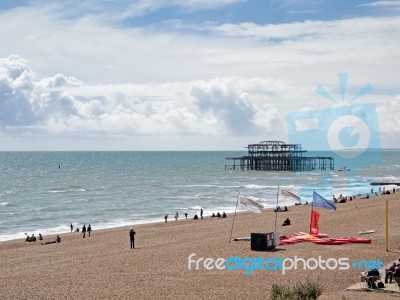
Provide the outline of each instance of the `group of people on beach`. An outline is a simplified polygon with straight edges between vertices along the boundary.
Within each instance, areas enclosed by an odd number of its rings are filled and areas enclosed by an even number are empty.
[[[388,190],[387,191],[385,187],[379,187],[378,193],[377,191],[376,193],[372,187],[370,193],[365,193],[367,194],[363,195],[360,193],[357,195],[350,196],[346,196],[342,194],[339,195],[339,197],[335,197],[335,195],[333,195],[333,201],[336,203],[346,203],[347,201],[351,201],[357,198],[362,199],[369,199],[371,194],[373,196],[386,195],[395,194],[395,193],[400,191],[400,188],[396,188],[394,187],[393,186],[392,191]]]
[[[39,233],[38,239],[33,233],[30,237],[28,234],[25,241],[28,242],[36,242],[37,240],[42,241],[43,239],[43,237],[41,233]],[[81,230],[81,234],[83,234],[83,238],[85,238],[87,232],[89,237],[91,236],[92,229],[90,223],[86,229],[86,225],[83,225],[82,229]],[[43,245],[55,243],[60,243],[61,241],[61,239],[59,235],[57,235],[56,239],[45,243],[40,243]],[[69,226],[71,230],[72,233],[74,228],[74,227],[72,223]],[[77,227],[75,231],[76,232],[80,232],[79,227]]]
[[[27,235],[26,242],[36,242],[37,240],[42,241],[43,239],[43,237],[41,233],[40,232],[38,237],[37,239],[33,233],[31,236]],[[59,235],[58,234],[55,240],[43,243],[40,244],[43,245],[55,243],[60,243],[61,241],[61,239]]]
[[[43,237],[41,233],[40,232],[38,238],[33,234],[30,237],[28,234],[25,241],[28,242],[35,242],[38,240],[40,241],[43,240]],[[86,229],[86,225],[83,225],[82,229],[81,230],[81,234],[83,234],[83,238],[85,238],[87,232],[89,237],[91,236],[92,229],[90,223]],[[58,234],[55,240],[44,243],[40,243],[43,245],[55,243],[60,243],[61,241],[61,239],[59,235]],[[72,223],[70,225],[71,232],[73,232],[74,227]],[[75,231],[76,232],[80,232],[79,227],[77,227]]]
[[[40,232],[37,238],[34,233],[31,236],[27,234],[27,236],[25,240],[27,242],[36,242],[37,240],[42,241],[43,239],[43,237],[41,233]],[[86,225],[83,225],[81,232],[83,234],[83,238],[87,237],[86,236],[86,234],[87,232],[89,237],[90,237],[92,230],[90,223],[86,229]],[[56,239],[45,243],[40,243],[43,245],[55,243],[60,243],[61,241],[61,239],[59,235],[57,235]],[[69,227],[70,227],[72,233],[74,227],[72,223],[71,223]],[[79,228],[77,227],[75,231],[76,232],[80,232]]]
[[[380,186],[379,188],[379,192],[381,195],[390,194],[390,191],[385,189],[385,187],[381,188]],[[397,192],[395,191],[399,192],[400,190],[398,187],[396,191],[395,187],[393,187],[392,192],[394,194]],[[371,193],[373,193],[373,187],[371,190]]]
[[[176,221],[179,219],[179,214],[180,213],[176,212],[174,217]],[[200,218],[203,219],[203,214],[204,212],[202,208],[200,210]],[[168,215],[167,213],[164,217],[165,223],[169,222],[168,221]],[[196,213],[193,218],[195,220],[199,219],[199,217]],[[188,213],[184,213],[186,219],[188,219]]]
[[[28,242],[36,242],[37,239],[39,240],[43,240],[43,238],[41,234],[40,232],[38,238],[33,234],[30,236],[28,234],[25,241]]]
[[[222,218],[226,218],[227,216],[225,212],[222,213],[222,216],[218,211],[216,215],[214,212],[211,216],[212,217]]]
[[[227,218],[227,215],[224,211],[221,215],[220,212],[217,212],[217,214],[213,213],[212,213],[211,217],[223,218]],[[200,218],[196,213],[193,217],[194,220],[203,219],[203,217],[204,211],[202,207],[200,210]],[[180,213],[176,212],[174,217],[176,221],[179,219],[179,214]],[[164,217],[165,223],[169,222],[168,221],[168,215],[167,213]],[[188,219],[188,213],[185,213],[185,218]]]
[[[86,232],[87,232],[89,237],[91,236],[91,233],[92,229],[90,223],[86,229],[86,225],[84,224],[81,230],[81,234],[83,234],[83,238],[87,237],[86,236]],[[73,225],[71,222],[70,227],[72,233],[73,231]],[[75,232],[79,232],[79,227],[77,227],[75,231]]]
[[[370,269],[365,271],[361,273],[361,274],[365,280],[367,287],[371,289],[384,288],[385,288],[385,286],[382,281],[380,281],[381,276],[379,270],[375,268]],[[390,267],[385,269],[385,281],[384,279],[385,284],[392,283],[392,281],[396,278],[400,278],[400,257],[399,260],[392,263]],[[400,283],[398,283],[399,288],[400,287]]]
[[[394,277],[400,277],[400,257],[398,261],[399,262],[393,262],[393,263],[389,268],[385,270],[385,283],[388,283],[388,279],[390,284],[391,283],[392,283]],[[400,287],[400,284],[399,285]]]
[[[277,206],[276,210],[275,208],[274,211],[275,212],[289,211],[290,210],[286,207],[288,206],[284,206],[283,210],[281,207],[282,206]]]

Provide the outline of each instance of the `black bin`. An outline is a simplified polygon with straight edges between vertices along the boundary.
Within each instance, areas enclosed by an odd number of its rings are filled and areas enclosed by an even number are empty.
[[[251,250],[256,251],[267,251],[267,233],[265,232],[254,232],[256,233],[251,233]]]
[[[255,233],[251,233],[251,250],[256,251],[264,251],[271,250],[275,248],[274,239],[274,233],[272,232],[253,232]]]

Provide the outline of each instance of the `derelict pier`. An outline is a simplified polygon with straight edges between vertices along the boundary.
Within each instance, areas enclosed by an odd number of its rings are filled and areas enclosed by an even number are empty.
[[[301,144],[289,144],[279,141],[264,141],[257,144],[249,144],[247,148],[249,153],[245,156],[239,157],[228,157],[227,160],[233,160],[233,165],[225,165],[225,170],[251,170],[274,171],[301,171],[324,170],[334,170],[334,159],[331,157],[308,157],[304,155],[308,152],[302,149]]]

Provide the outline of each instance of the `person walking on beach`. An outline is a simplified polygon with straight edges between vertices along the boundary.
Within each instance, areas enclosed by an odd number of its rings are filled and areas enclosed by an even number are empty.
[[[87,226],[83,225],[82,230],[83,238],[85,238],[86,231],[86,227]]]
[[[70,227],[72,233],[73,231],[73,226],[71,222]]]
[[[167,223],[168,215],[167,213],[164,218],[165,219],[165,223]]]
[[[203,219],[203,209],[201,207],[200,214],[201,219]]]
[[[177,211],[175,214],[175,220],[177,221],[179,217],[179,215]]]
[[[129,237],[130,235],[130,248],[133,249],[135,248],[134,243],[134,239],[136,232],[132,229],[134,228],[130,228]]]
[[[87,230],[89,237],[90,237],[92,229],[91,230],[91,226],[90,223],[87,229]]]

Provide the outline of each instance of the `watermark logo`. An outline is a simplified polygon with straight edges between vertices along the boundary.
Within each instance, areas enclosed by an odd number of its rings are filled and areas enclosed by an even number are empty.
[[[348,74],[340,73],[339,78],[341,95],[341,99],[336,99],[319,84],[316,88],[316,93],[322,96],[332,103],[332,107],[324,109],[301,111],[287,114],[286,119],[290,144],[302,144],[304,149],[313,149],[329,151],[341,158],[343,163],[350,162],[354,158],[362,156],[368,150],[376,150],[380,148],[379,130],[376,111],[376,107],[373,103],[357,105],[353,105],[354,101],[372,91],[372,86],[368,83],[362,88],[351,98],[346,98]]]
[[[364,260],[360,260],[357,262],[355,262],[351,264],[352,267],[358,269],[358,270],[367,269],[367,270],[370,269],[383,269],[383,262],[379,260],[369,260],[371,261]]]
[[[359,104],[354,104],[358,99],[372,91],[372,86],[368,83],[351,97],[347,97],[347,87],[348,75],[342,72],[339,76],[340,90],[340,97],[335,98],[320,85],[316,86],[316,93],[329,101],[330,106],[324,109],[308,110],[288,113],[286,119],[289,143],[302,145],[303,150],[315,150],[320,151],[317,156],[334,158],[335,169],[343,171],[340,177],[326,172],[320,173],[320,180],[309,182],[300,188],[299,193],[301,197],[309,197],[313,190],[323,187],[324,193],[330,197],[329,188],[351,196],[366,194],[365,187],[352,185],[352,177],[357,174],[360,168],[381,164],[381,153],[379,129],[375,103]]]
[[[349,258],[329,258],[325,259],[320,256],[306,259],[297,256],[284,258],[281,255],[276,258],[272,257],[264,259],[260,256],[253,258],[248,257],[242,258],[238,256],[226,258],[216,258],[218,259],[200,257],[196,258],[196,253],[191,253],[188,258],[188,270],[198,270],[202,269],[211,270],[215,269],[220,270],[226,269],[232,271],[244,271],[246,275],[251,275],[255,270],[266,271],[281,271],[284,276],[288,271],[301,269],[306,270],[314,270],[318,269],[323,270],[349,270],[351,267],[359,269],[383,269],[383,262],[379,260],[361,260],[350,264]]]

